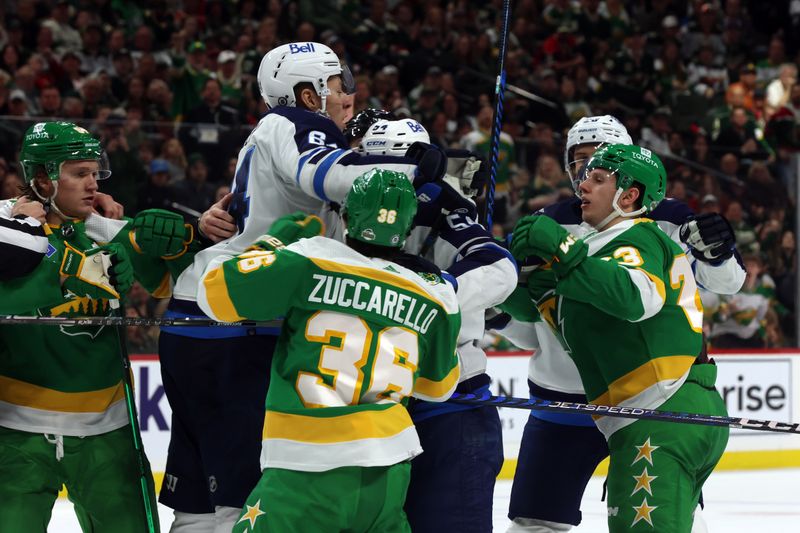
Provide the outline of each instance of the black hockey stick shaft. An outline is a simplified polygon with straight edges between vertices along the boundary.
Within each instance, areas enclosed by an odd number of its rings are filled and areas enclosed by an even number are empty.
[[[454,393],[448,401],[456,403],[481,405],[532,410],[540,410],[563,413],[583,414],[643,420],[656,420],[675,423],[684,423],[737,428],[788,434],[800,434],[800,423],[789,423],[736,417],[700,414],[654,410],[631,407],[612,406],[591,404],[498,396]]]
[[[122,379],[124,390],[124,396],[132,434],[134,450],[137,462],[140,486],[145,514],[149,533],[157,533],[148,483],[148,471],[146,467],[146,460],[141,438],[141,434],[138,422],[138,414],[136,406],[131,376],[132,368],[127,348],[125,326],[121,325],[115,325],[116,333],[118,342],[119,354],[121,358],[123,373]],[[115,313],[122,319],[122,311],[119,300],[112,300],[110,304]]]

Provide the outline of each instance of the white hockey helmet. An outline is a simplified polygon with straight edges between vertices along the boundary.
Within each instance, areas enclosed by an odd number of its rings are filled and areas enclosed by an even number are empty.
[[[430,143],[430,138],[428,133],[422,125],[414,119],[407,118],[393,121],[379,120],[370,127],[364,135],[359,146],[359,151],[369,155],[381,155],[404,156],[412,143],[419,142]]]
[[[327,45],[314,42],[284,44],[271,50],[262,58],[257,77],[261,96],[270,108],[281,106],[296,106],[294,87],[299,83],[311,83],[322,101],[321,113],[326,113],[326,98],[330,93],[327,82],[330,77],[338,75],[342,76],[342,87],[347,94],[352,93],[355,85],[349,68],[341,65],[339,58]]]
[[[567,141],[564,153],[564,163],[565,169],[573,184],[573,188],[577,191],[577,187],[581,180],[573,168],[575,161],[573,157],[575,148],[580,145],[587,144],[594,144],[598,146],[605,144],[624,144],[629,145],[633,144],[632,140],[625,127],[618,119],[610,115],[602,115],[582,118],[572,126],[567,135]]]

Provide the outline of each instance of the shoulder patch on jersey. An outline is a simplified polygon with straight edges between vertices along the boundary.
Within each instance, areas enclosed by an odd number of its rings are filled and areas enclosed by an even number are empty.
[[[435,285],[440,284],[444,282],[440,276],[436,274],[427,272],[423,272],[418,275],[430,285]]]
[[[47,249],[45,253],[46,257],[50,258],[51,257],[55,254],[57,250],[52,244],[48,243],[48,245]]]

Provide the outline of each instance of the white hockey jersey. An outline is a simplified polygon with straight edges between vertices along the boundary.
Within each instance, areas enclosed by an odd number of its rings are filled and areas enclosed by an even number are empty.
[[[516,263],[509,252],[494,240],[488,231],[475,220],[475,215],[459,209],[443,218],[439,235],[424,257],[454,277],[457,283],[456,293],[461,311],[462,320],[457,350],[461,366],[461,382],[486,372],[486,354],[479,345],[485,330],[485,310],[502,302],[513,292],[517,283],[517,270]],[[413,254],[419,253],[440,211],[420,203],[415,226],[404,246],[406,251]]]
[[[297,108],[280,106],[271,111],[261,119],[240,150],[232,191],[235,195],[229,210],[236,220],[239,233],[196,254],[193,264],[180,275],[173,292],[177,300],[195,302],[199,282],[212,259],[221,254],[236,255],[242,252],[266,232],[277,218],[298,211],[319,214],[325,201],[341,202],[356,177],[377,166],[407,174],[412,180],[417,168],[411,159],[388,156],[365,156],[350,150],[344,137],[332,120],[313,112]]]

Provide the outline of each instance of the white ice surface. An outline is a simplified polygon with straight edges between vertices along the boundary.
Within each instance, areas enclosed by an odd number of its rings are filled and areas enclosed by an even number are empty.
[[[735,472],[720,472],[712,475],[704,488],[706,507],[704,514],[710,533],[800,533],[800,469],[784,469]],[[593,477],[587,489],[582,506],[583,522],[571,531],[582,533],[603,533],[607,531],[605,504],[600,501],[603,478]],[[74,515],[71,503],[61,498],[56,505],[48,531],[55,533],[81,533]],[[493,512],[495,531],[504,532],[509,522],[506,516],[512,481],[498,481],[495,491],[495,499]],[[162,531],[167,532],[172,519],[172,510],[159,505]]]

